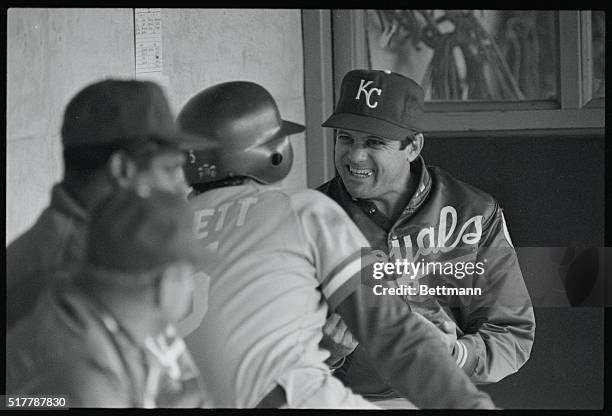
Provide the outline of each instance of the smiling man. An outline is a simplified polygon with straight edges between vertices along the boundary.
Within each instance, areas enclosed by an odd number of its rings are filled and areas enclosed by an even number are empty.
[[[390,140],[374,135],[353,130],[345,130],[339,129],[336,136],[336,146],[335,163],[343,182],[355,199],[371,199],[381,212],[388,217],[393,218],[403,209],[410,197],[406,190],[415,187],[415,177],[410,174],[410,163],[418,156],[422,146],[422,135],[409,142],[407,138],[402,141]]]
[[[502,209],[494,198],[482,191],[458,180],[439,168],[427,166],[420,155],[423,145],[423,89],[411,79],[389,71],[353,70],[345,75],[336,109],[323,126],[336,129],[335,165],[339,175],[318,188],[340,204],[365,235],[372,247],[396,258],[402,257],[412,262],[426,262],[459,270],[480,265],[484,272],[477,276],[447,276],[442,273],[422,273],[406,282],[414,284],[443,283],[446,287],[481,288],[482,296],[407,295],[403,297],[412,310],[420,312],[440,328],[440,339],[458,364],[475,383],[495,382],[517,371],[529,357],[534,338],[535,322],[532,306],[506,226]],[[380,377],[361,346],[357,346],[343,322],[334,317],[325,326],[322,344],[333,353],[327,362],[334,368],[340,368],[336,373],[352,390],[373,400],[399,397]],[[405,283],[407,276],[393,275],[399,283]]]

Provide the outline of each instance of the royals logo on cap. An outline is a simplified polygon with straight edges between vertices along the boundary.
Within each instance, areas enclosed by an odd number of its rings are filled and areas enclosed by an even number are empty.
[[[370,80],[366,82],[366,80],[362,79],[355,99],[359,100],[362,92],[364,93],[365,101],[366,105],[371,108],[375,108],[378,106],[378,102],[370,103],[370,98],[372,93],[376,93],[380,96],[382,94],[382,90],[379,88],[372,87],[368,90],[367,88],[374,82]]]
[[[360,131],[393,140],[402,140],[411,135],[422,130],[423,124],[423,101],[424,93],[421,87],[413,80],[404,76],[390,71],[368,70],[352,70],[346,74],[342,82],[340,96],[334,113],[322,126]]]

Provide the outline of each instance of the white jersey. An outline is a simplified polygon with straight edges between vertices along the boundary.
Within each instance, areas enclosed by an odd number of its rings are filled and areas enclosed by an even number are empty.
[[[361,265],[360,248],[369,246],[367,241],[340,206],[322,193],[312,190],[291,191],[248,181],[242,185],[213,189],[197,196],[190,201],[195,211],[194,230],[196,238],[205,241],[209,250],[203,253],[206,265],[203,271],[210,276],[208,310],[199,324],[191,322],[192,331],[185,340],[201,371],[206,389],[212,397],[215,407],[255,407],[278,383],[285,388],[288,407],[296,407],[321,386],[321,380],[330,378],[330,369],[323,363],[330,353],[318,347],[329,306],[333,308],[348,296],[359,283]]]

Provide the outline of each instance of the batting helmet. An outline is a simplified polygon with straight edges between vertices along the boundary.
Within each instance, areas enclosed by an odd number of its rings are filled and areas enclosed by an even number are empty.
[[[289,172],[293,159],[293,152],[288,136],[303,131],[306,127],[282,119],[274,99],[266,89],[255,83],[243,81],[236,81],[218,84],[203,90],[190,99],[179,113],[177,122],[185,131],[198,136],[204,141],[217,144],[218,149],[204,151],[190,150],[184,169],[187,181],[193,185],[213,182],[232,177],[246,176],[263,183],[272,183],[282,180]]]

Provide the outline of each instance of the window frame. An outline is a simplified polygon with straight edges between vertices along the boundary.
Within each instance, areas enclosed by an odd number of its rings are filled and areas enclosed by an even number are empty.
[[[556,100],[547,101],[543,100],[503,102],[429,102],[425,103],[426,121],[426,131],[443,131],[524,130],[548,128],[563,129],[603,128],[605,122],[604,99],[600,98],[592,99],[591,34],[590,11],[557,11],[558,23],[558,56],[559,60],[558,85],[558,96]],[[365,10],[332,10],[332,23],[334,86],[337,95],[343,74],[354,68],[363,68],[367,66],[365,26]]]
[[[593,65],[592,42],[592,11],[580,11],[580,22],[581,48],[581,73],[582,79],[581,92],[582,90],[581,101],[582,107],[587,108],[605,108],[605,97],[593,97]]]

